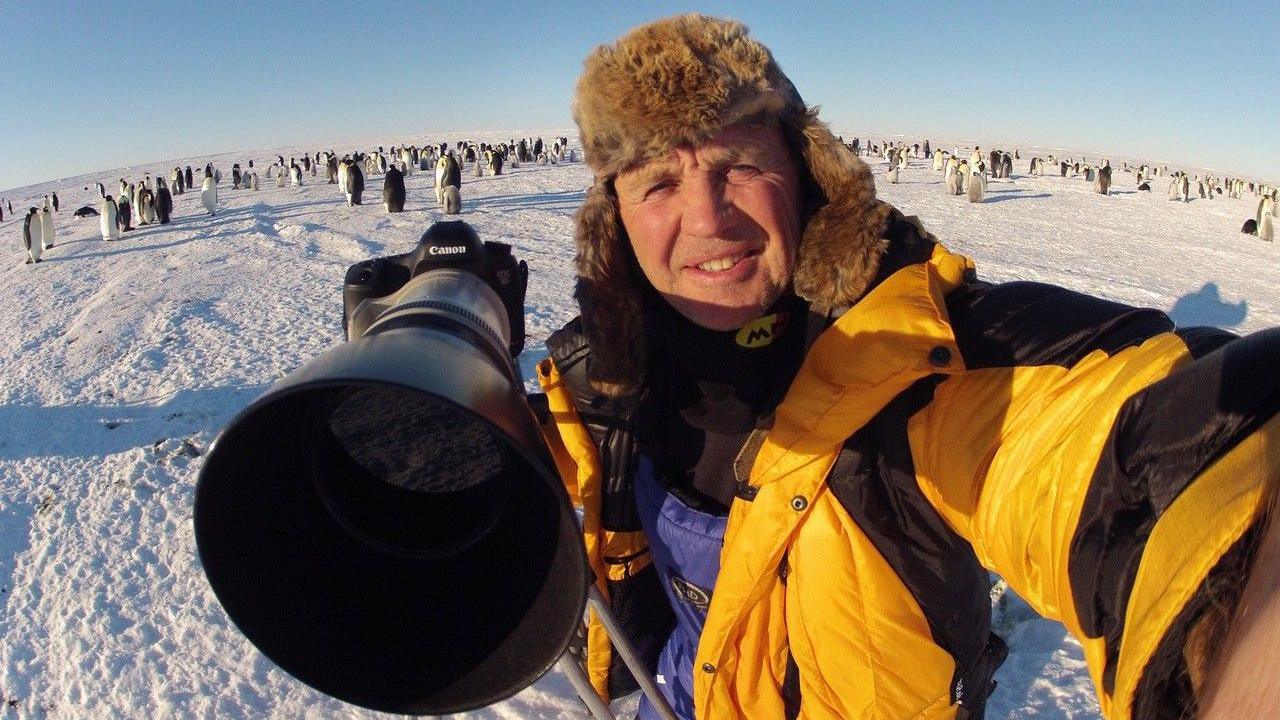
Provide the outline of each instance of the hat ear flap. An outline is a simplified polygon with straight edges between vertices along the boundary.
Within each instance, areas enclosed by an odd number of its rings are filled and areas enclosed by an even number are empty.
[[[587,371],[588,379],[595,389],[610,397],[618,397],[637,390],[643,374],[642,362],[646,352],[642,322],[642,292],[637,283],[637,268],[611,192],[605,183],[597,182],[592,185],[576,215],[575,228],[577,280],[575,295],[580,307],[582,326],[591,348]]]
[[[794,281],[795,292],[809,302],[815,311],[825,313],[851,306],[865,293],[873,280],[888,242],[884,236],[892,207],[876,199],[874,179],[868,166],[839,141],[817,117],[815,107],[800,116],[799,149],[814,186],[810,191],[818,197],[808,198],[810,214],[802,232]]]

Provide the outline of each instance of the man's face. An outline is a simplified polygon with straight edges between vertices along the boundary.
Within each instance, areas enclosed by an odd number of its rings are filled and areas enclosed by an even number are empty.
[[[652,285],[672,307],[694,323],[713,330],[735,330],[761,315],[791,284],[799,235],[799,177],[781,132],[775,128],[739,125],[725,130],[701,145],[674,150],[668,157],[652,160],[617,175],[615,185],[621,217],[640,267]]]

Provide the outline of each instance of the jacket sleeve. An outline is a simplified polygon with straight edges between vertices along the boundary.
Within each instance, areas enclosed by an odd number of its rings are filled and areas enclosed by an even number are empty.
[[[1178,329],[1159,311],[1134,309],[1043,284],[967,284],[948,296],[948,313],[967,370],[936,385],[932,398],[909,421],[912,454],[922,489],[950,524],[971,542],[980,558],[1044,616],[1063,622],[1081,643],[1107,718],[1151,718],[1195,705],[1186,656],[1187,635],[1208,610],[1233,604],[1247,569],[1250,545],[1280,474],[1280,328],[1242,337],[1209,328]]]

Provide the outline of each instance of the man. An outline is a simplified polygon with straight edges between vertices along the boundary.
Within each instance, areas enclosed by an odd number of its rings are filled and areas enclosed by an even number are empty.
[[[1105,714],[1112,718],[1172,717],[1199,709],[1214,686],[1213,648],[1244,587],[1280,464],[1269,444],[1280,440],[1280,334],[1270,331],[1243,338],[1206,328],[1176,329],[1166,317],[1037,283],[982,283],[971,261],[948,251],[914,219],[877,200],[871,173],[818,120],[765,49],[735,22],[687,14],[643,26],[589,56],[576,93],[575,117],[594,180],[576,220],[579,317],[549,340],[550,357],[538,367],[551,413],[547,435],[570,492],[582,506],[585,546],[597,578],[679,715],[691,718],[980,718],[1005,646],[990,630],[987,567],[999,574],[1040,613],[1063,622],[1081,642]],[[635,687],[594,622],[588,630],[586,669],[600,693],[614,697]]]

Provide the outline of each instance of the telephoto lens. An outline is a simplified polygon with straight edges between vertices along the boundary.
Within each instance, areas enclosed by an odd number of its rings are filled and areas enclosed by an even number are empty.
[[[523,346],[523,298],[528,269],[501,243],[484,243],[463,221],[433,224],[410,253],[362,262],[349,268],[343,292],[347,340],[284,377],[236,417],[217,438],[198,477],[194,514],[198,552],[209,582],[232,621],[266,656],[298,679],[334,697],[368,708],[410,714],[446,714],[486,706],[520,691],[556,663],[581,621],[589,578],[576,519],[526,400],[514,357]]]

